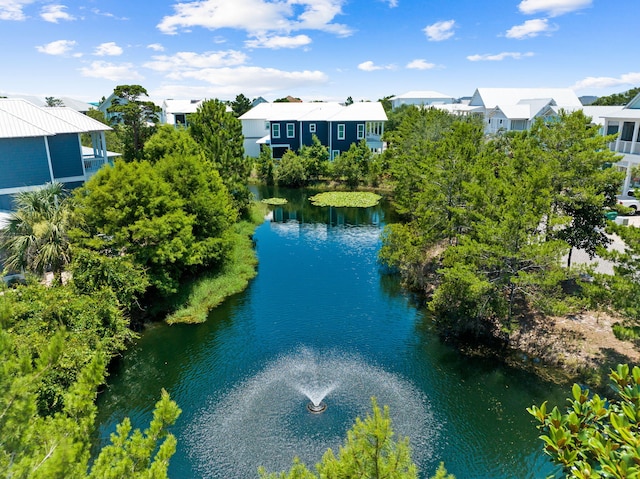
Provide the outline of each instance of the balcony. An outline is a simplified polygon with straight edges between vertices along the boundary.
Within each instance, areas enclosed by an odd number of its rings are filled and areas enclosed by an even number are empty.
[[[617,153],[626,154],[635,154],[640,155],[640,142],[626,141],[622,140],[618,142],[613,142],[609,143],[609,149]]]

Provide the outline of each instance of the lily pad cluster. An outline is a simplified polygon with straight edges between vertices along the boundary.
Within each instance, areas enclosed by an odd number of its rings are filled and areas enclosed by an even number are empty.
[[[356,207],[365,208],[374,206],[378,204],[382,196],[369,192],[323,192],[310,197],[309,199],[314,206],[351,207]]]
[[[288,200],[284,198],[274,197],[270,198],[266,198],[261,200],[261,202],[270,205],[282,205],[288,203]]]

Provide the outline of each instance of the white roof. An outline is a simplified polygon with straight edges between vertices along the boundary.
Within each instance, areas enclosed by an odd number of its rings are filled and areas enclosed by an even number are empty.
[[[0,109],[0,138],[16,138],[37,137],[50,136],[55,134],[53,132],[40,128],[9,113]]]
[[[94,155],[94,151],[93,148],[85,146],[81,147],[82,151],[82,155],[85,156],[89,157]],[[110,151],[106,151],[107,155],[107,158],[122,156],[122,154],[120,153]]]
[[[79,128],[82,132],[103,131],[108,131],[113,129],[107,125],[84,114],[80,113],[69,107],[47,107],[45,111]]]
[[[454,98],[454,97],[435,91],[424,90],[426,91],[417,90],[419,91],[409,91],[403,94],[394,96],[390,99],[418,99],[425,98],[431,99],[435,98],[450,99]]]
[[[553,99],[559,107],[581,107],[582,104],[574,91],[568,88],[478,88],[474,94],[470,103],[473,106],[483,106],[487,108],[503,107],[503,105],[516,105],[522,100],[545,99]]]
[[[610,117],[615,117],[619,112],[623,111],[623,106],[583,106],[582,109],[585,115],[592,118],[592,123],[600,125],[604,125],[605,118]],[[639,111],[638,117],[640,117],[640,113]]]
[[[64,107],[53,108],[39,107],[23,99],[0,99],[0,111],[2,118],[0,122],[0,138],[44,136],[67,133],[82,133],[86,132],[110,130],[111,128],[89,117],[70,108]]]
[[[195,113],[200,105],[201,105],[203,100],[182,100],[168,99],[163,101],[163,108],[165,112],[170,113]]]
[[[68,107],[76,111],[81,112],[85,112],[91,109],[95,109],[95,107],[89,103],[79,100],[74,99],[69,97],[60,97],[56,99],[58,99],[62,102],[62,106]],[[9,98],[17,99],[18,98],[23,99],[30,102],[39,107],[46,107],[47,105],[45,99],[40,97],[28,95],[5,95]]]
[[[327,105],[327,103],[299,102],[275,102],[273,103],[262,103],[253,108],[239,117],[240,120],[268,120],[275,121],[294,120],[306,114],[322,105]]]
[[[330,121],[387,121],[387,117],[381,102],[357,102],[345,107],[330,118]]]
[[[427,106],[430,108],[435,108],[453,113],[464,113],[481,112],[483,111],[482,107],[478,106],[470,106],[465,103],[451,103],[449,104],[435,104]]]
[[[346,106],[336,102],[315,102],[303,103],[283,102],[281,103],[261,103],[238,118],[241,120],[290,121],[386,121],[387,117],[380,102],[359,102]]]

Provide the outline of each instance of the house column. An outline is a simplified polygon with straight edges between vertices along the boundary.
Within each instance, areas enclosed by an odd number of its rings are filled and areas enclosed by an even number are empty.
[[[631,140],[631,146],[630,153],[638,153],[637,148],[640,144],[638,141],[638,134],[640,123],[640,122],[636,121],[634,125],[634,129]]]
[[[51,156],[48,141],[48,137],[43,137],[43,138],[45,145],[49,171],[50,175],[51,183],[54,183],[54,174],[53,170]]]
[[[81,135],[78,135],[78,143],[80,151],[80,156],[83,174],[86,180],[86,172],[85,165],[84,156],[82,148],[83,148],[81,140]]]

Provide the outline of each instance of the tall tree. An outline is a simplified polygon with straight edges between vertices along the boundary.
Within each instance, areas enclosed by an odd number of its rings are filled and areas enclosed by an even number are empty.
[[[152,285],[163,295],[175,292],[181,275],[190,267],[202,260],[201,256],[194,250],[193,217],[185,212],[183,199],[148,161],[127,163],[120,161],[112,168],[102,169],[83,186],[75,192],[75,213],[78,219],[78,228],[73,232],[74,241],[83,247],[116,255],[128,254],[140,265],[146,268]]]
[[[242,93],[236,96],[235,100],[230,103],[232,109],[235,116],[239,117],[251,109],[252,102]]]
[[[614,137],[600,135],[597,126],[580,110],[572,113],[561,111],[557,119],[548,123],[539,118],[534,124],[528,136],[530,154],[540,156],[547,168],[552,168],[551,183],[551,203],[545,219],[546,232],[549,239],[558,238],[563,240],[572,248],[582,248],[593,258],[598,247],[606,246],[610,241],[603,231],[606,225],[605,210],[615,204],[618,190],[624,175],[615,169],[605,167],[617,161],[618,156],[607,147]]]
[[[329,169],[329,153],[328,148],[321,143],[318,137],[314,134],[312,137],[312,145],[304,145],[300,148],[299,153],[305,168],[308,179],[317,180],[322,176],[326,175]]]
[[[204,151],[207,159],[220,174],[239,211],[244,214],[248,211],[251,195],[248,188],[248,182],[252,167],[252,161],[244,155],[242,128],[241,123],[231,112],[227,112],[225,104],[218,99],[204,101],[193,114],[189,115],[189,132]]]
[[[61,99],[53,97],[45,97],[45,105],[48,107],[60,107],[64,106],[64,102]]]
[[[109,113],[116,113],[113,117],[114,121],[122,126],[121,131],[123,136],[125,160],[130,161],[143,158],[144,142],[155,132],[155,126],[159,120],[158,114],[162,109],[151,101],[140,99],[148,96],[146,89],[139,85],[119,85],[114,90],[115,99],[108,109]]]
[[[37,190],[18,193],[14,196],[15,211],[11,214],[7,225],[0,233],[0,247],[7,253],[6,266],[15,270],[25,269],[40,275],[52,270],[55,283],[60,285],[64,268],[71,260],[71,248],[67,233],[71,225],[70,209],[67,199],[67,193],[61,183],[53,183]]]

